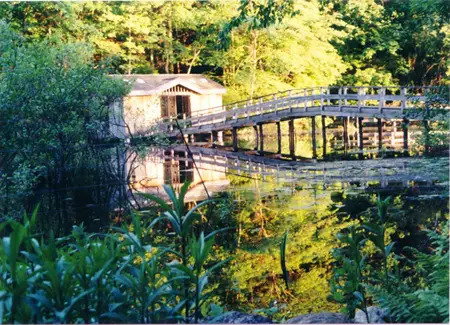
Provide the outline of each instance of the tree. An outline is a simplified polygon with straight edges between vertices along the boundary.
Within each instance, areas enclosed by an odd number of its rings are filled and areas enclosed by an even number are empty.
[[[385,10],[387,18],[388,16],[394,25],[395,23],[403,27],[398,31],[400,48],[398,52],[404,62],[405,68],[398,71],[398,77],[401,84],[413,84],[418,85],[439,84],[445,82],[449,72],[447,63],[449,58],[450,42],[449,36],[450,26],[450,2],[445,0],[417,1],[419,0],[403,1],[394,0],[386,2]]]
[[[255,88],[256,76],[256,72],[258,61],[258,45],[259,31],[267,28],[275,24],[282,22],[284,18],[290,15],[292,17],[296,15],[299,11],[294,11],[294,4],[292,0],[278,2],[273,0],[270,0],[266,3],[257,2],[253,0],[240,0],[241,4],[239,8],[239,14],[231,19],[229,23],[225,24],[219,35],[220,41],[220,46],[225,49],[229,48],[231,40],[230,34],[232,30],[245,24],[250,36],[250,44],[248,47],[248,51],[250,70],[250,98],[253,98]]]
[[[440,0],[421,1],[417,0],[406,1],[358,0],[341,1],[333,0],[320,0],[322,10],[335,17],[334,28],[341,33],[333,39],[333,44],[341,56],[351,67],[343,76],[341,83],[353,85],[392,85],[396,84],[409,85],[422,85],[442,83],[447,74],[445,63],[448,59],[448,38],[450,5],[448,1]]]
[[[386,16],[384,7],[375,0],[367,0],[361,1],[351,0],[344,2],[331,0],[322,2],[323,10],[331,16],[335,16],[334,27],[340,33],[331,41],[344,61],[350,66],[339,83],[347,85],[391,85],[396,84],[399,70],[406,68],[399,53],[400,26],[392,22],[390,18]]]
[[[330,43],[331,38],[338,35],[332,28],[328,16],[320,12],[318,4],[314,2],[298,1],[293,8],[294,12],[301,11],[292,17],[286,16],[282,22],[263,29],[248,30],[244,22],[242,27],[237,27],[231,31],[229,49],[222,54],[222,61],[217,63],[223,66],[224,72],[223,81],[228,90],[225,100],[229,101],[267,94],[272,92],[295,88],[330,85],[337,81],[346,68],[337,52]]]
[[[101,142],[108,134],[109,104],[125,95],[129,87],[120,80],[115,80],[107,76],[108,71],[105,65],[92,63],[92,52],[88,45],[80,44],[65,44],[53,39],[24,43],[24,39],[12,32],[3,21],[0,25],[0,86],[1,108],[0,149],[3,154],[0,162],[1,182],[0,208],[4,214],[14,218],[20,217],[24,210],[33,208],[38,202],[42,203],[42,212],[54,216],[54,220],[47,220],[41,225],[52,226],[63,233],[69,231],[73,219],[81,221],[86,217],[86,205],[91,205],[98,211],[106,211],[111,200],[113,182],[119,184],[125,181],[117,178],[111,165],[112,161],[111,152]]]

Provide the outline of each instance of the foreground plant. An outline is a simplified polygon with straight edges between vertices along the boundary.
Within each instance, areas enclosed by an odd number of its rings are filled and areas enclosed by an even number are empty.
[[[177,197],[172,188],[167,188],[168,195],[177,199],[174,209],[165,203],[165,212],[174,218],[182,216],[178,219],[172,219],[174,228],[178,225],[177,231],[181,254],[170,245],[153,246],[149,233],[158,219],[146,226],[138,215],[133,215],[131,225],[126,224],[107,234],[94,234],[85,232],[82,226],[74,227],[72,233],[66,237],[56,238],[51,232],[49,236],[34,233],[33,227],[36,222],[37,208],[29,219],[26,215],[21,222],[11,220],[0,224],[0,232],[6,234],[0,242],[0,322],[14,323],[160,323],[190,321],[191,310],[196,323],[201,316],[201,307],[214,295],[206,290],[208,279],[226,260],[210,266],[210,253],[215,233],[205,236],[202,231],[197,238],[193,232],[192,224],[196,218],[195,209],[184,211],[184,195],[188,185]],[[187,312],[182,312],[183,306]]]
[[[370,323],[369,316],[367,310],[368,306],[365,285],[364,287],[365,279],[362,273],[366,270],[365,256],[362,255],[361,250],[366,241],[363,236],[362,232],[357,229],[353,225],[348,229],[348,233],[344,233],[338,234],[338,238],[344,246],[334,250],[333,255],[336,260],[338,265],[335,269],[331,283],[331,299],[337,302],[345,305],[344,311],[350,318],[354,318],[356,309],[358,308],[364,311],[368,323]]]
[[[283,278],[287,289],[289,290],[289,284],[288,286],[289,278],[289,274],[286,265],[286,248],[288,236],[287,230],[283,236],[280,246],[280,261],[282,272]]]
[[[226,259],[208,268],[204,267],[206,260],[209,255],[214,239],[215,234],[226,229],[216,230],[205,236],[202,230],[197,240],[194,231],[194,222],[199,220],[200,214],[196,211],[201,207],[211,202],[211,200],[204,201],[189,210],[186,209],[184,199],[191,183],[185,182],[177,195],[172,186],[163,185],[170,200],[171,206],[162,199],[156,196],[147,194],[141,194],[145,197],[156,202],[163,211],[163,215],[155,219],[152,223],[152,225],[160,221],[168,220],[178,238],[178,242],[176,255],[181,258],[181,264],[177,263],[171,264],[172,271],[176,274],[176,278],[181,280],[185,314],[185,321],[189,322],[192,308],[194,311],[194,321],[197,323],[200,316],[200,308],[209,296],[202,293],[208,281],[208,275],[230,259]],[[189,261],[193,258],[193,263]]]
[[[378,197],[376,209],[376,220],[365,222],[360,226],[351,226],[346,232],[337,236],[344,245],[333,252],[337,263],[331,283],[332,293],[331,298],[345,305],[344,311],[353,319],[356,308],[363,310],[369,322],[367,310],[368,302],[372,301],[387,311],[391,321],[403,323],[440,322],[449,322],[449,254],[448,221],[442,228],[440,232],[428,231],[431,246],[424,247],[424,251],[409,247],[403,248],[403,253],[412,253],[412,258],[407,258],[408,254],[396,255],[392,253],[394,242],[386,242],[386,223],[390,201],[389,197],[383,200]],[[364,246],[368,241],[372,242],[375,248],[375,254],[371,255],[367,254],[363,255]],[[381,254],[381,264],[379,258]]]
[[[431,240],[430,253],[425,253],[412,248],[405,248],[413,253],[413,259],[409,260],[409,264],[414,265],[417,274],[404,277],[397,275],[393,277],[394,285],[389,287],[383,286],[369,286],[369,290],[377,304],[386,309],[394,322],[407,323],[449,323],[449,242],[448,229],[449,225],[448,222],[442,226],[441,232],[433,231],[428,231],[428,235]]]

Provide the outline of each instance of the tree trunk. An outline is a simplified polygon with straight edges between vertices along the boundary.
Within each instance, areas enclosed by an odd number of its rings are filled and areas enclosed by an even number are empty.
[[[253,97],[255,88],[256,77],[257,61],[257,47],[258,31],[252,29],[251,34],[251,42],[250,51],[249,55],[251,60],[251,80],[250,99],[254,98]]]
[[[170,73],[170,63],[172,51],[172,36],[173,38],[172,31],[172,25],[171,8],[170,10],[170,14],[168,18],[168,23],[167,28],[168,26],[167,34],[167,38],[165,44],[166,51],[165,56],[166,54],[165,63],[165,71],[166,73]]]
[[[194,51],[194,55],[189,65],[187,72],[187,74],[190,74],[191,72],[191,70],[201,51],[201,49]]]

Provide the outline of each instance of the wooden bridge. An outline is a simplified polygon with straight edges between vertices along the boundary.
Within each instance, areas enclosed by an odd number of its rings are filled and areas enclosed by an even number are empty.
[[[289,127],[289,146],[290,156],[295,159],[294,120],[300,118],[311,118],[312,124],[313,158],[316,154],[316,116],[322,116],[322,138],[326,143],[325,117],[336,117],[344,119],[344,142],[348,143],[347,124],[351,118],[356,119],[358,125],[359,141],[360,150],[363,151],[363,119],[372,118],[378,119],[378,135],[380,150],[382,145],[383,120],[401,120],[404,131],[404,151],[408,151],[408,125],[410,120],[419,120],[423,119],[423,114],[417,112],[426,107],[427,93],[435,91],[437,87],[347,87],[320,87],[290,90],[218,107],[211,108],[202,112],[198,112],[196,116],[178,120],[184,135],[192,138],[196,135],[203,134],[210,134],[210,140],[213,145],[218,141],[218,133],[222,131],[231,130],[233,139],[233,150],[238,151],[237,129],[245,127],[254,127],[260,153],[264,152],[263,124],[276,123],[278,139],[278,153],[281,153],[281,121],[288,121]],[[174,119],[162,122],[157,129],[166,132],[172,137],[180,134]],[[410,111],[416,111],[413,115]]]

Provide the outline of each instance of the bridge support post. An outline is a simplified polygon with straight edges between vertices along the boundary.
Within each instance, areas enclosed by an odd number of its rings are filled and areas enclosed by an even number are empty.
[[[323,147],[323,159],[325,159],[327,152],[327,144],[326,131],[325,120],[325,116],[322,115],[321,118],[322,133]]]
[[[391,146],[394,151],[396,148],[396,144],[397,126],[397,120],[393,120],[392,122],[391,137]]]
[[[233,151],[236,152],[238,151],[238,147],[237,130],[238,128],[237,127],[233,127],[232,130],[233,147]]]
[[[363,119],[364,118],[360,117],[358,119],[358,130],[359,150],[360,151],[358,155],[359,157],[359,159],[363,159],[363,147],[364,143],[363,134]]]
[[[264,149],[264,140],[263,129],[263,125],[262,123],[258,125],[259,131],[259,142],[260,140],[259,149],[259,154],[262,155],[263,155]]]
[[[311,117],[311,121],[312,127],[311,125],[312,133],[312,157],[313,159],[317,158],[316,137],[316,129],[315,116],[313,116]]]
[[[216,131],[212,131],[211,134],[211,144],[212,148],[216,148],[216,141],[218,141],[218,132]]]
[[[289,150],[291,158],[294,160],[296,159],[295,156],[295,135],[294,120],[292,119],[288,121],[289,125]]]
[[[407,118],[403,118],[403,125],[402,123],[403,129],[403,152],[405,156],[409,156],[408,145],[408,135],[409,121]]]
[[[348,127],[348,121],[347,117],[343,117],[343,129],[344,147],[344,153],[346,156],[349,148]]]
[[[258,130],[257,125],[254,125],[253,127],[255,139],[255,143],[254,150],[256,151],[258,150],[259,140],[259,134]]]
[[[281,134],[281,123],[279,120],[277,123],[276,121],[277,129],[277,154],[281,154],[282,147],[281,144],[282,135]]]
[[[380,118],[377,119],[378,135],[378,149],[381,150],[382,150],[383,142],[383,134],[382,123],[382,119]]]

